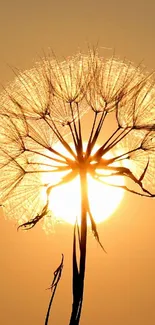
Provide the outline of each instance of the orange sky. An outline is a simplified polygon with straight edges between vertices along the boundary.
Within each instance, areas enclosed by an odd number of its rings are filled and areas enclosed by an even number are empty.
[[[55,1],[31,0],[23,1],[19,0],[7,1],[0,4],[0,83],[4,85],[13,78],[13,73],[8,65],[22,69],[30,68],[36,58],[50,47],[60,56],[68,56],[76,53],[78,48],[87,49],[87,43],[95,44],[99,41],[99,46],[107,48],[107,50],[101,49],[104,53],[112,54],[114,47],[116,53],[122,57],[126,57],[137,64],[143,60],[149,71],[155,69],[155,21],[154,17],[155,9],[155,2],[149,0],[142,3],[140,0],[132,0],[128,3],[122,0],[115,1],[81,0],[77,2],[71,1]],[[104,254],[91,235],[88,236],[88,247],[87,266],[83,312],[80,325],[125,325],[153,325],[155,321],[155,282],[154,278],[155,270],[155,219],[154,212],[155,204],[154,200],[135,197],[128,193],[113,216],[98,228],[101,240],[108,254]],[[61,253],[65,254],[64,270],[53,307],[51,324],[58,325],[68,325],[71,308],[71,263],[72,241],[72,227],[68,225],[56,225],[51,235],[47,236],[39,226],[26,233],[21,231],[17,232],[15,223],[8,221],[7,222],[1,214],[0,221],[0,324],[9,325],[43,325],[49,299],[49,293],[45,289],[49,286],[53,273],[61,260]]]

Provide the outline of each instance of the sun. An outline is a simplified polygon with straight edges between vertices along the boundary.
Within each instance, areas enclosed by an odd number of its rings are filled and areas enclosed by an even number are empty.
[[[104,221],[112,215],[120,203],[122,199],[124,194],[123,190],[111,186],[105,185],[95,180],[89,175],[87,175],[88,181],[88,195],[92,214],[96,223],[100,223]],[[76,220],[80,218],[80,208],[81,204],[80,195],[80,183],[78,177],[71,182],[63,185],[54,189],[50,197],[50,202],[49,207],[55,216],[58,220],[62,220],[70,224],[74,224]],[[119,177],[113,176],[111,179],[111,184],[124,185],[124,181],[123,177]],[[89,219],[88,222],[89,225]]]
[[[53,188],[49,196],[49,210],[51,210],[54,217],[57,220],[69,223],[73,225],[77,219],[80,224],[80,211],[81,207],[80,190],[80,180],[78,176],[75,179],[67,183],[57,187]],[[124,195],[124,191],[123,189],[104,184],[94,179],[87,173],[88,189],[88,195],[90,206],[91,212],[96,223],[100,223],[104,221],[112,215],[115,211],[119,205]],[[123,176],[112,176],[108,178],[108,183],[121,186],[125,184]],[[62,177],[57,173],[52,173],[52,176],[50,174],[46,175],[49,182],[51,177],[53,182],[57,183],[59,177]],[[56,145],[56,149],[61,153],[66,154],[66,151],[60,145]],[[94,151],[99,147],[95,146]],[[90,224],[88,216],[88,225]]]

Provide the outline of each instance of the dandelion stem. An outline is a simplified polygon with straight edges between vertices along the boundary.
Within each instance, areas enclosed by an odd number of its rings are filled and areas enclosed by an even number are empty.
[[[73,277],[74,281],[73,286],[73,300],[72,311],[69,325],[77,325],[79,324],[82,307],[83,298],[84,286],[85,270],[86,258],[86,254],[87,232],[87,194],[88,196],[86,172],[85,170],[81,170],[80,172],[81,194],[81,215],[80,236],[80,244],[79,246],[80,252],[79,269],[79,273],[78,271],[77,264],[74,268],[76,259],[75,253],[76,255],[75,244],[75,233],[74,231],[74,236],[73,257],[74,261],[73,268]]]

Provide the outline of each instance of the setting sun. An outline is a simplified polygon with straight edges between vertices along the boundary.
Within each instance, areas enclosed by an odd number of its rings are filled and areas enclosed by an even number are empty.
[[[105,220],[111,215],[112,215],[118,206],[121,201],[123,197],[124,191],[120,189],[110,186],[99,183],[101,182],[96,181],[88,174],[88,193],[91,211],[93,216],[96,223],[100,223]],[[54,189],[50,197],[50,202],[49,207],[52,211],[55,216],[58,220],[62,220],[71,224],[75,223],[76,218],[80,219],[80,185],[78,177],[71,182],[63,185]],[[111,183],[121,185],[125,184],[124,183],[123,177],[119,177],[113,176],[111,179]],[[88,222],[89,225],[89,219]]]
[[[66,222],[75,225],[76,218],[80,224],[80,211],[81,207],[80,188],[80,180],[78,176],[71,181],[57,187],[53,188],[49,196],[49,209],[56,220]],[[88,189],[88,197],[90,205],[90,209],[94,219],[95,223],[100,223],[104,221],[112,215],[115,211],[120,203],[122,199],[125,191],[121,188],[114,187],[106,184],[106,178],[104,178],[104,183],[102,183],[102,171],[100,171],[100,181],[93,179],[90,174],[87,173]],[[67,173],[65,172],[55,172],[51,173],[43,174],[43,182],[49,182],[55,184]],[[112,176],[108,178],[108,184],[122,186],[125,184],[123,176]],[[55,149],[69,157],[69,155],[63,147],[60,144],[55,146]],[[95,146],[93,153],[98,149],[98,146]],[[89,215],[87,221],[89,226],[90,224]],[[107,153],[106,158],[111,158]],[[87,146],[84,142],[84,148]],[[72,149],[74,144],[71,144]],[[106,172],[106,173],[108,177],[108,172]],[[104,174],[105,177],[105,171]]]

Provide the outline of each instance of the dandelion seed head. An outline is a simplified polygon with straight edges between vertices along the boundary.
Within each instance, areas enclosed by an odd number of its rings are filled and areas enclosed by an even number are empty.
[[[151,190],[155,190],[154,178],[155,144],[155,88],[153,74],[147,75],[142,67],[136,67],[126,60],[120,60],[114,57],[107,59],[100,57],[97,51],[89,51],[88,55],[79,53],[60,62],[54,57],[45,57],[31,69],[23,72],[16,73],[15,80],[0,94],[0,202],[4,207],[6,214],[22,223],[34,219],[36,223],[40,218],[44,217],[50,220],[48,206],[49,191],[52,191],[51,177],[41,177],[44,175],[48,176],[48,172],[53,173],[53,169],[61,171],[68,171],[68,176],[60,177],[60,185],[61,179],[67,182],[79,172],[81,161],[96,178],[95,165],[115,171],[125,173],[121,175],[129,177],[141,187],[149,195]],[[101,146],[94,155],[93,150],[105,120],[112,112],[115,114],[115,120],[117,128],[113,135],[108,139],[103,139]],[[84,114],[87,114],[90,110],[94,112],[94,122],[90,123],[90,134],[85,152],[83,148],[83,143],[81,127],[81,120]],[[105,154],[119,148],[121,156],[117,154],[111,163],[105,160]],[[71,159],[55,149],[56,143],[60,143],[70,153]],[[67,135],[71,135],[75,149],[74,151],[67,141]],[[120,165],[115,164],[121,160],[121,166],[128,168],[123,172],[123,169],[118,169]]]

